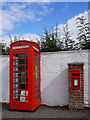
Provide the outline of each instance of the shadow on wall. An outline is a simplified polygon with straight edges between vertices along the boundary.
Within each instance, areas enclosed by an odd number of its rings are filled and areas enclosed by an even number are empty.
[[[51,81],[49,84],[45,83],[46,82],[48,81],[44,79],[43,81],[42,88],[43,88],[42,91],[41,95],[42,97],[41,96],[42,104],[44,104],[52,106],[61,106],[69,104],[68,103],[68,69],[67,68],[65,69],[61,72],[60,73],[56,78],[52,79],[53,80],[47,79]],[[52,76],[49,76],[49,78],[52,78]],[[46,84],[47,84],[45,88],[44,85]]]
[[[5,56],[7,57],[3,57],[2,60],[2,102],[9,102],[9,57]]]

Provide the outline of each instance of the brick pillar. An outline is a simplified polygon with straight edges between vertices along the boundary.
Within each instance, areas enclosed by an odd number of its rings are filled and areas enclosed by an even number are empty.
[[[83,68],[84,63],[68,63],[68,72],[69,86],[69,109],[84,109],[84,76],[83,73],[84,75]]]

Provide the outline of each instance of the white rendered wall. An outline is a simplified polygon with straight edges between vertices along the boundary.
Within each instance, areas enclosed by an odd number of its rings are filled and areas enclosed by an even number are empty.
[[[87,50],[83,51],[85,50],[81,51],[74,51],[70,52],[66,51],[49,53],[42,53],[41,56],[41,72],[42,88],[42,103],[45,104],[52,106],[57,106],[57,105],[61,106],[69,104],[68,103],[68,67],[67,63],[74,62],[84,62],[84,95],[85,107],[88,103],[88,52]]]
[[[0,102],[2,102],[2,56],[0,54]]]
[[[71,51],[73,52],[64,51],[48,53],[41,53],[41,94],[42,104],[50,105],[51,106],[55,106],[59,105],[60,106],[67,105],[68,103],[68,66],[67,64],[71,62],[84,62],[84,96],[85,106],[87,106],[88,102],[88,50],[85,50],[81,51]],[[1,75],[1,69],[2,69],[2,89],[1,88],[0,87],[0,92],[1,94],[1,89],[2,91],[2,101],[0,95],[0,102],[9,102],[9,56],[4,56],[1,58],[0,56],[0,62],[2,58],[2,68],[1,67],[0,70],[0,77]],[[1,76],[0,78],[0,83],[1,81]],[[89,64],[90,66],[90,63]]]
[[[89,104],[88,104],[90,108],[90,50],[88,52],[88,102]]]
[[[9,56],[3,56],[2,59],[2,102],[9,102]]]

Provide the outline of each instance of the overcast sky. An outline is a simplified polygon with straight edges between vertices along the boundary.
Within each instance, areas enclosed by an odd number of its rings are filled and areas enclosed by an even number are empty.
[[[16,34],[18,36],[22,36],[26,39],[30,39],[29,38],[30,35],[31,39],[35,41],[38,36],[39,39],[39,35],[42,35],[44,31],[43,27],[46,26],[48,30],[53,26],[54,28],[56,24],[57,21],[58,25],[58,26],[60,30],[61,35],[62,33],[62,27],[65,23],[67,18],[68,22],[68,24],[71,32],[72,32],[74,39],[77,35],[77,30],[75,21],[76,17],[84,15],[87,19],[88,21],[88,2],[45,2],[37,2],[39,3],[33,2],[3,2],[2,4],[2,8],[0,11],[0,15],[2,12],[2,16],[0,18],[0,23],[2,22],[2,24],[0,24],[0,35],[1,35],[0,40],[4,39],[7,44],[9,44],[9,35],[13,35],[12,36]]]

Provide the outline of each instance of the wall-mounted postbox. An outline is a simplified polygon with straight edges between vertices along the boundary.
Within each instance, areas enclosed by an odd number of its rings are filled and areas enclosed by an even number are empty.
[[[80,89],[80,71],[78,70],[73,70],[72,73],[72,89]]]
[[[84,109],[84,68],[83,70],[84,63],[80,62],[76,62],[72,63],[68,63],[68,72],[69,86],[69,109]]]
[[[18,41],[11,44],[10,49],[10,110],[27,110],[32,111],[36,109],[36,108],[40,106],[41,101],[40,86],[40,49],[38,44],[37,43],[24,40],[22,41]]]

